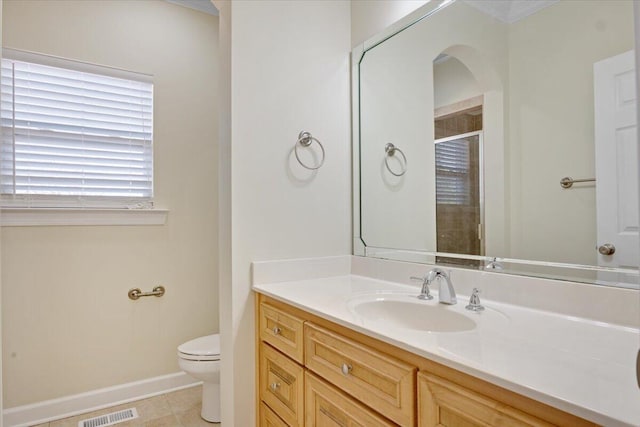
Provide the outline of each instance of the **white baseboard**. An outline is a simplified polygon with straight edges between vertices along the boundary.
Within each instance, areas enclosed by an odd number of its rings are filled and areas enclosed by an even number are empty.
[[[182,372],[171,374],[119,385],[32,404],[5,409],[3,413],[3,427],[25,427],[47,422],[130,402],[201,384],[202,383]]]

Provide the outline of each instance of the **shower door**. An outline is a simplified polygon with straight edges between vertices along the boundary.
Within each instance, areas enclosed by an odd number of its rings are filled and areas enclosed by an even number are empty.
[[[435,140],[436,178],[436,213],[437,251],[450,253],[474,255],[484,255],[484,249],[482,228],[483,220],[482,197],[482,131],[477,131]]]

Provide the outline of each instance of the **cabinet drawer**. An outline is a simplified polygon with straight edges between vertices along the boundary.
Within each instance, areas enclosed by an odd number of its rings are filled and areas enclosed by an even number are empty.
[[[282,311],[266,303],[262,302],[260,305],[260,318],[259,322],[260,334],[260,338],[302,365],[304,361],[303,356],[304,345],[303,340],[303,326],[304,322],[296,317]]]
[[[419,421],[419,427],[457,427],[462,426],[467,427],[486,426],[521,427],[525,426],[548,427],[553,425],[544,421],[487,397],[467,389],[444,379],[421,371],[418,375]]]
[[[306,426],[322,427],[326,426],[363,427],[391,427],[396,425],[380,416],[332,386],[307,371],[305,376]]]
[[[260,343],[260,370],[259,383],[261,400],[265,403],[282,419],[291,426],[303,426],[304,422],[304,372],[303,368],[265,343]]]
[[[260,402],[260,416],[259,427],[290,427],[286,423],[277,416],[264,402]]]
[[[334,333],[306,322],[305,327],[305,366],[354,397],[400,425],[412,427],[415,423],[415,378],[416,368],[377,351]]]

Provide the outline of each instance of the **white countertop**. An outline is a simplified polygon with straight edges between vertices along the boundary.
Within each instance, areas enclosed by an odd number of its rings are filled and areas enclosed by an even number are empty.
[[[471,331],[437,333],[394,327],[382,322],[368,321],[354,313],[348,304],[360,295],[379,292],[415,295],[417,287],[352,275],[317,279],[254,285],[256,291],[372,337],[586,419],[607,426],[640,426],[640,390],[636,383],[635,360],[640,340],[640,329],[609,324],[486,300],[481,300],[489,314],[466,312],[477,322],[477,327]],[[446,308],[463,313],[469,296],[458,295],[458,304]]]

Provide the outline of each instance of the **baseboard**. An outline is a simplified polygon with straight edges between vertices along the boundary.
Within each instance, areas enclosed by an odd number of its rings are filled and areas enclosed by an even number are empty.
[[[182,372],[171,374],[119,385],[32,404],[5,409],[3,413],[3,427],[22,427],[31,426],[109,407],[162,394],[173,391],[198,385],[202,383]]]

